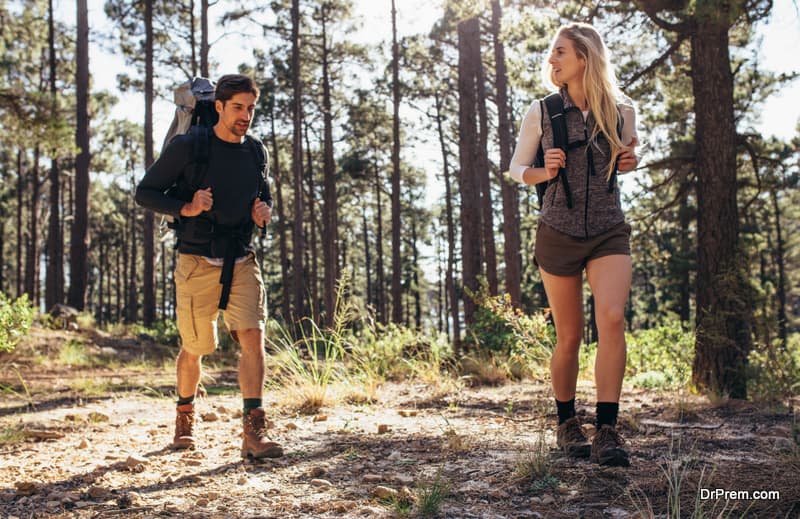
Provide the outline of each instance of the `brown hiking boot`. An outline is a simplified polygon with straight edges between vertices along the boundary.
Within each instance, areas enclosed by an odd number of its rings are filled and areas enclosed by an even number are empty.
[[[599,429],[593,439],[591,447],[591,460],[597,462],[601,465],[616,466],[622,466],[626,467],[630,465],[628,452],[621,447],[624,443],[624,441],[613,425],[604,424]]]
[[[193,434],[193,429],[195,420],[194,407],[192,403],[177,406],[177,412],[175,434],[171,447],[174,449],[194,449],[195,445]]]
[[[583,432],[579,421],[577,417],[573,417],[568,419],[559,426],[557,430],[557,446],[563,450],[567,456],[577,458],[584,458],[589,457],[591,446]]]
[[[266,426],[265,411],[259,408],[251,410],[249,413],[243,416],[243,422],[244,430],[241,454],[243,458],[251,457],[256,458],[277,458],[283,456],[283,449],[279,444],[266,440]]]

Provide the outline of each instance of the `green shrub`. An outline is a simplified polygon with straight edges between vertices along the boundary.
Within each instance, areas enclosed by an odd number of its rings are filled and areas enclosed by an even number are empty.
[[[749,354],[748,377],[749,394],[756,400],[774,400],[800,394],[800,334],[795,333],[789,337],[785,349],[777,339],[768,347],[758,346]]]
[[[26,336],[34,319],[35,311],[30,304],[26,294],[14,300],[12,300],[2,293],[0,293],[0,351],[9,352],[13,350],[24,336]]]
[[[627,350],[626,376],[630,382],[639,387],[650,388],[672,388],[683,387],[690,383],[693,361],[695,336],[693,331],[688,329],[679,321],[666,321],[659,326],[626,334]]]
[[[546,364],[550,357],[555,345],[554,329],[548,323],[546,313],[527,314],[512,305],[508,294],[493,296],[483,294],[477,298],[478,308],[475,315],[476,321],[469,331],[473,338],[473,346],[481,352],[498,353],[506,357],[511,372],[516,375],[528,373]]]
[[[179,340],[179,334],[176,321],[172,319],[165,319],[154,322],[151,328],[139,323],[132,324],[130,327],[130,333],[137,335],[145,335],[150,338],[155,342],[167,345],[177,345]]]

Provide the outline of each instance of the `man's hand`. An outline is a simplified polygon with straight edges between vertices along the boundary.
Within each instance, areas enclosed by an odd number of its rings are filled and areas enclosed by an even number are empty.
[[[192,201],[184,204],[180,212],[181,216],[192,217],[200,215],[202,212],[210,210],[213,205],[213,195],[210,187],[203,190],[199,190],[194,193]]]
[[[252,219],[257,227],[266,227],[271,218],[271,207],[262,200],[258,198],[256,198],[253,203],[251,214]]]
[[[638,163],[638,159],[635,154],[635,148],[638,144],[638,139],[634,137],[630,144],[622,148],[618,156],[618,171],[623,172],[634,170]]]

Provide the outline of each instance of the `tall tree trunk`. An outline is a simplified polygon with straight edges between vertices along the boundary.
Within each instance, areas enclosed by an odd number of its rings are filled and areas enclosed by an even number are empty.
[[[505,290],[510,296],[512,305],[519,308],[521,304],[521,251],[518,185],[505,177],[501,173],[508,170],[512,154],[512,142],[508,107],[507,82],[507,73],[505,61],[504,46],[500,37],[501,22],[502,14],[499,0],[492,0],[492,32],[494,44],[496,101],[498,110],[498,133],[500,149],[500,178],[504,225],[503,226],[504,240]]]
[[[302,92],[300,78],[299,31],[300,20],[299,9],[299,0],[292,0],[291,14],[292,24],[292,41],[291,72],[293,93],[292,100],[293,129],[292,160],[294,193],[293,216],[293,264],[294,296],[294,320],[299,319],[305,315],[303,280],[305,275],[303,265],[303,252],[305,248],[305,242],[303,234],[303,225],[304,205],[303,200],[302,131]]]
[[[477,172],[480,191],[480,199],[482,246],[482,254],[486,267],[486,278],[491,295],[498,295],[498,283],[496,257],[491,189],[490,167],[488,157],[488,118],[486,104],[484,70],[480,54],[480,27],[479,25],[478,40],[478,55],[476,88],[478,113],[479,117],[478,156]]]
[[[196,35],[195,4],[194,0],[189,0],[189,8],[188,6],[190,21],[190,37],[191,59],[191,63],[192,77],[197,76],[197,57],[196,48],[197,44],[196,39]]]
[[[384,267],[383,240],[383,228],[382,205],[381,195],[382,189],[380,174],[380,170],[376,162],[374,163],[375,177],[376,211],[377,211],[376,236],[377,258],[376,262],[377,276],[376,303],[377,301],[377,314],[378,322],[385,324],[388,320],[386,309],[386,285]]]
[[[362,222],[364,246],[365,260],[366,285],[365,300],[368,306],[373,305],[372,292],[373,292],[371,282],[371,262],[369,241],[367,220],[366,209],[366,205],[362,205]]]
[[[689,233],[689,229],[691,222],[691,213],[688,206],[688,195],[689,189],[681,188],[683,192],[679,206],[679,224],[681,229],[680,244],[680,252],[679,257],[681,261],[680,271],[679,316],[682,323],[689,323],[691,318],[690,291],[690,269],[688,263],[691,254],[690,250],[691,244]]]
[[[16,235],[17,239],[16,254],[16,296],[19,297],[23,294],[23,276],[24,272],[23,267],[24,262],[23,255],[23,247],[24,241],[23,228],[24,200],[23,195],[24,191],[23,158],[22,149],[17,150],[17,187],[16,191],[17,199]]]
[[[395,0],[391,1],[392,31],[392,77],[393,111],[392,177],[391,182],[392,187],[391,202],[392,234],[392,282],[391,286],[392,302],[392,322],[398,323],[402,322],[402,303],[401,280],[402,273],[401,252],[401,238],[400,227],[401,223],[400,190],[400,129],[399,112],[400,98],[399,75],[399,49],[397,39],[396,16]]]
[[[450,311],[453,328],[453,348],[456,356],[460,356],[460,327],[459,306],[454,276],[455,256],[455,227],[452,203],[452,191],[451,187],[447,152],[442,124],[442,102],[438,92],[434,92],[435,101],[437,128],[443,161],[443,176],[445,184],[445,197],[448,251],[446,273],[446,288],[450,306]]]
[[[336,285],[339,276],[338,269],[338,210],[336,186],[336,174],[333,148],[331,94],[328,57],[329,52],[326,27],[328,13],[323,3],[322,24],[322,55],[323,109],[324,140],[323,145],[323,170],[324,174],[323,191],[323,256],[325,265],[324,280],[324,301],[326,320],[326,324],[332,327],[335,309]]]
[[[318,243],[317,232],[318,224],[315,201],[316,199],[316,190],[314,180],[312,156],[309,135],[309,126],[307,121],[304,121],[305,132],[306,168],[306,177],[308,185],[308,222],[310,233],[310,242],[311,264],[310,279],[308,284],[310,292],[312,316],[315,320],[319,318],[320,314],[319,282],[318,269]],[[326,306],[326,312],[330,311]]]
[[[698,227],[697,335],[692,379],[700,387],[735,398],[747,398],[746,376],[747,357],[751,349],[749,297],[745,275],[738,259],[738,216],[736,196],[736,131],[733,106],[733,75],[730,68],[728,37],[730,6],[699,3],[696,30],[691,39],[691,55],[694,107],[696,116]]]
[[[122,275],[123,271],[122,264],[122,252],[125,248],[118,243],[115,249],[115,258],[116,268],[115,272],[116,276],[115,285],[115,296],[116,306],[115,321],[118,323],[122,321],[122,308],[123,304],[122,297],[122,288],[123,284]]]
[[[6,216],[4,211],[0,210],[0,257],[5,257],[5,246]],[[0,264],[0,293],[7,294],[5,287],[5,278],[6,262]]]
[[[208,78],[209,76],[209,35],[208,18],[209,0],[201,0],[201,34],[200,57],[200,64],[201,76]]]
[[[476,124],[476,86],[478,74],[477,69],[480,58],[479,43],[479,23],[476,17],[458,23],[459,75],[458,85],[459,97],[459,147],[460,169],[462,260],[462,273],[464,289],[476,295],[479,288],[478,278],[481,269],[480,198],[477,166],[480,159],[478,151],[479,145]],[[470,294],[464,294],[464,310],[465,322],[469,325],[473,323],[476,305]]]
[[[88,201],[90,181],[89,176],[90,159],[89,110],[89,30],[87,0],[77,0],[76,79],[77,105],[76,147],[80,150],[76,158],[75,185],[75,201],[70,250],[70,286],[68,296],[68,304],[79,310],[83,310],[86,302],[89,236],[88,217]]]
[[[787,340],[788,336],[787,327],[787,316],[786,307],[787,303],[786,292],[785,249],[785,244],[781,221],[781,211],[779,205],[777,193],[777,187],[772,187],[770,193],[773,209],[773,214],[775,221],[775,230],[777,237],[777,243],[773,255],[773,262],[776,264],[778,272],[777,289],[778,306],[777,310],[778,322],[778,334],[783,348],[787,348]]]
[[[153,136],[153,100],[154,96],[153,81],[153,0],[145,0],[145,143],[145,170],[154,162]],[[153,211],[145,209],[144,214],[143,245],[143,258],[144,262],[143,277],[143,320],[145,325],[150,326],[155,320],[156,299],[155,282],[155,220]]]
[[[270,103],[270,118],[271,132],[272,154],[274,162],[274,170],[273,177],[275,185],[275,196],[277,204],[279,249],[281,267],[282,313],[282,318],[285,322],[289,322],[291,318],[290,310],[291,306],[290,293],[289,289],[288,256],[286,232],[287,228],[286,221],[286,211],[284,205],[282,189],[283,183],[279,157],[275,124],[274,97]]]
[[[417,245],[417,223],[416,219],[411,219],[411,230],[412,234],[411,239],[412,253],[411,280],[410,289],[413,289],[415,325],[417,329],[421,331],[422,327],[421,302],[421,291],[419,281],[419,253]]]
[[[57,150],[51,161],[50,178],[50,211],[48,225],[47,249],[48,253],[47,260],[45,303],[46,310],[50,310],[55,304],[62,303],[64,295],[63,254],[63,238],[61,233],[60,212],[60,174]],[[54,121],[58,116],[58,107],[56,81],[56,63],[53,4],[53,0],[48,0],[48,34],[49,56],[49,83],[52,107],[51,112]]]
[[[137,233],[137,212],[136,204],[132,204],[129,209],[130,221],[129,246],[130,245],[129,283],[127,295],[128,299],[127,308],[127,323],[133,323],[138,320],[138,294],[137,271],[138,254]],[[131,185],[135,187],[135,178],[133,164],[131,164]]]
[[[30,300],[37,309],[39,305],[37,295],[37,290],[39,267],[39,246],[38,225],[39,203],[41,183],[39,177],[39,169],[40,149],[38,144],[34,150],[34,157],[33,166],[30,170],[30,191],[28,231],[29,240],[26,255],[25,293],[27,293]]]
[[[166,260],[166,249],[164,241],[160,240],[160,255],[161,277],[161,295],[160,318],[165,320],[166,316],[167,279],[168,276]]]

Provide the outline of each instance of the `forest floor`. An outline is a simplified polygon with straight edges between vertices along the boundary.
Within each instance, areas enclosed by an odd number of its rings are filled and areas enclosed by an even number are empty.
[[[280,388],[267,392],[265,405],[274,424],[270,435],[284,445],[285,457],[256,463],[239,459],[241,415],[234,360],[207,368],[206,395],[198,400],[197,451],[170,451],[175,415],[172,360],[176,348],[157,345],[147,337],[112,337],[101,332],[75,332],[34,329],[13,354],[0,354],[0,517],[256,517],[295,518],[422,516],[429,505],[432,516],[457,518],[800,517],[800,450],[797,443],[798,400],[768,404],[743,401],[709,402],[707,398],[680,393],[624,388],[620,426],[631,453],[630,468],[608,468],[563,457],[555,447],[551,393],[545,381],[514,382],[495,387],[469,387],[465,384],[386,383],[377,390],[377,402],[354,404],[341,401],[307,416],[288,404]],[[701,499],[701,489],[733,491],[778,491],[778,499]],[[582,380],[578,391],[579,413],[587,424],[594,419],[592,383]],[[83,344],[69,367],[64,351]]]

